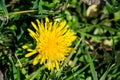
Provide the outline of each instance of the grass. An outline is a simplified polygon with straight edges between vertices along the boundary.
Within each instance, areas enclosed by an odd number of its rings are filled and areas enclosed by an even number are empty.
[[[4,80],[120,80],[120,71],[119,73],[120,67],[120,46],[119,48],[120,42],[120,4],[118,0],[105,0],[105,4],[101,4],[97,6],[97,12],[92,12],[91,11],[90,16],[86,16],[87,10],[89,9],[90,5],[88,5],[81,0],[23,0],[7,0],[9,1],[4,0],[0,0],[0,80],[4,77]],[[60,71],[58,71],[54,70],[50,71],[43,65],[38,65],[34,66],[33,67],[31,58],[25,58],[25,54],[28,52],[23,49],[22,50],[22,45],[27,44],[30,46],[34,46],[36,44],[33,40],[29,35],[27,29],[32,27],[30,23],[31,23],[32,20],[33,22],[37,19],[43,19],[47,16],[52,20],[66,20],[72,30],[76,33],[77,37],[76,41],[72,45],[74,49],[67,58],[65,62],[61,63],[60,67]]]

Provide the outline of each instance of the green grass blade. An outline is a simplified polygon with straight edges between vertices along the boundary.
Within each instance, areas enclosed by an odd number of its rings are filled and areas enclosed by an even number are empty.
[[[107,69],[100,79],[101,80],[105,80],[107,76],[107,75],[110,71],[115,65],[114,63],[109,69]]]
[[[37,71],[36,71],[29,75],[27,79],[24,80],[34,80],[39,74],[40,76],[40,71],[44,70],[45,68],[45,66],[40,67]]]
[[[97,76],[97,72],[95,70],[94,64],[92,59],[90,55],[87,51],[89,50],[87,49],[86,48],[87,58],[86,59],[87,61],[90,65],[90,70],[92,74],[93,80],[98,80]]]
[[[89,67],[89,64],[86,65],[86,66],[81,69],[70,76],[65,80],[70,80],[74,77],[75,77],[85,70],[85,69]]]

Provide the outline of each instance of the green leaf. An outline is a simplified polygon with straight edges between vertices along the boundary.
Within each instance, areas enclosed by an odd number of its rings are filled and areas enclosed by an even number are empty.
[[[120,11],[118,11],[114,13],[114,17],[115,21],[116,21],[120,20]]]

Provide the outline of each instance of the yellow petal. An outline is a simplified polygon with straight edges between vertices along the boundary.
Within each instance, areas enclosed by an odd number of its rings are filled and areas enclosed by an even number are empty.
[[[38,64],[39,60],[39,55],[35,57],[33,61],[33,65],[34,65]]]
[[[52,22],[50,22],[48,28],[49,31],[53,30],[52,29]]]
[[[30,52],[35,50],[28,48],[28,49],[26,50]]]
[[[36,39],[36,34],[30,29],[28,29],[29,33],[32,38]]]
[[[53,27],[52,32],[55,33],[58,26],[57,21],[55,21],[53,25]]]
[[[59,32],[65,27],[66,21],[62,21],[59,25],[59,26],[56,30],[56,32]]]
[[[38,29],[35,23],[31,22],[32,25],[37,32],[38,30]]]
[[[44,32],[45,30],[45,28],[42,20],[41,19],[40,29],[39,30],[40,34]]]
[[[56,62],[56,67],[57,71],[61,70],[59,68],[59,64],[56,60],[55,64]]]
[[[40,62],[40,64],[45,63],[45,61],[44,57],[43,57]]]
[[[40,30],[41,25],[40,27],[41,24],[39,20],[37,18],[36,20],[37,24]]]
[[[35,50],[31,52],[26,54],[25,57],[29,57],[36,53],[38,51]]]
[[[23,49],[27,49],[29,47],[27,45],[23,45],[22,47]]]
[[[53,64],[53,63],[48,66],[50,66],[50,70],[53,70],[54,69]]]
[[[49,22],[49,20],[47,16],[45,19],[46,22]]]
[[[61,22],[60,21],[60,26],[63,27],[66,25],[66,21],[65,20]]]

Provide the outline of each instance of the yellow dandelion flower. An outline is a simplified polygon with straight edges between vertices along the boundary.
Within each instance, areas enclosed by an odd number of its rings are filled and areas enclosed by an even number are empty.
[[[33,60],[33,65],[35,65],[39,63],[41,64],[45,64],[48,69],[49,70],[53,70],[55,67],[58,71],[59,69],[60,63],[64,61],[67,55],[71,52],[72,48],[70,47],[72,44],[72,43],[76,38],[75,33],[71,31],[69,27],[68,26],[67,24],[66,26],[66,21],[63,21],[59,23],[55,21],[54,22],[50,22],[48,18],[45,19],[45,25],[42,20],[41,23],[37,18],[36,22],[37,20],[37,26],[35,23],[31,22],[32,25],[36,31],[35,32],[30,29],[28,29],[29,33],[29,34],[32,38],[36,40],[36,45],[35,49],[31,49],[25,45],[23,47],[24,49],[28,49],[26,50],[30,52],[26,54],[25,57],[29,57],[35,54],[36,54],[36,56]]]

